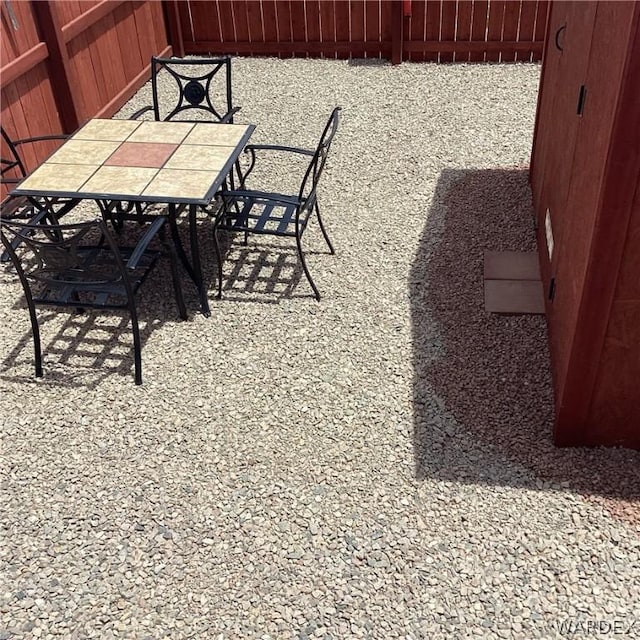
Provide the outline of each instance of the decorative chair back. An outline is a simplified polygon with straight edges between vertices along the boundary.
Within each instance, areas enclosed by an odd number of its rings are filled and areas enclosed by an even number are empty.
[[[4,184],[14,184],[18,182],[27,175],[26,168],[20,155],[16,147],[11,138],[3,127],[0,127],[0,132],[2,143],[0,158],[0,181]]]
[[[218,58],[180,59],[152,57],[152,83],[153,107],[155,120],[184,120],[183,116],[185,112],[191,112],[187,115],[194,119],[233,123],[231,80],[231,59],[227,56]],[[173,89],[173,95],[167,96],[166,89],[160,97],[158,82],[158,77],[161,72],[167,72],[177,84]]]
[[[336,107],[332,112],[324,129],[317,147],[310,163],[305,173],[299,193],[299,198],[302,203],[301,210],[310,210],[315,206],[317,197],[317,187],[327,159],[331,145],[338,127],[340,117],[341,107]]]
[[[134,294],[119,250],[102,219],[87,222],[68,224],[35,224],[9,220],[3,221],[0,236],[28,296],[32,298],[31,284],[42,285],[43,290],[54,290],[64,293],[65,287],[73,287],[81,284],[84,291],[124,290],[130,299]],[[20,256],[15,249],[15,245],[20,245]],[[91,242],[91,250],[87,251],[86,243]],[[55,304],[57,299],[51,299],[50,303]],[[83,306],[92,306],[85,301]],[[112,251],[104,251],[107,247]]]

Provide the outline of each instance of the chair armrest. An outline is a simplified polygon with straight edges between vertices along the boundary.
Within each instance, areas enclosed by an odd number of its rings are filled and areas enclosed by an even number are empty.
[[[259,150],[280,151],[300,154],[310,156],[314,155],[315,151],[301,148],[286,146],[279,145],[257,144],[246,145],[245,152],[249,152]]]
[[[222,117],[219,123],[222,124],[226,124],[230,122],[235,114],[239,111],[240,111],[241,107],[234,107],[227,113]]]
[[[138,110],[131,115],[128,119],[133,120],[137,119],[140,116],[144,113],[153,109],[152,105],[148,105]]]
[[[15,146],[19,146],[23,144],[52,140],[66,140],[69,136],[65,134],[56,134],[52,135],[47,135],[31,137],[14,140],[12,142]]]
[[[158,232],[166,222],[167,218],[163,216],[158,216],[151,224],[137,245],[127,261],[126,266],[129,269],[133,270],[138,267],[138,263],[143,256],[148,247],[148,246]]]
[[[253,198],[267,200],[280,203],[296,205],[300,204],[300,198],[293,196],[288,196],[276,193],[252,190],[224,190],[219,193],[223,199],[230,197],[231,198]]]

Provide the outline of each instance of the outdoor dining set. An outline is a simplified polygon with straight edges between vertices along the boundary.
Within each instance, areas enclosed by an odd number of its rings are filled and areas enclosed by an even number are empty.
[[[161,257],[168,259],[177,309],[182,320],[189,317],[182,292],[182,269],[197,289],[202,313],[210,316],[207,287],[204,278],[198,232],[203,220],[211,227],[217,276],[217,298],[222,296],[223,274],[220,232],[242,233],[245,245],[249,234],[266,234],[294,238],[300,264],[317,301],[321,296],[305,261],[301,237],[314,216],[331,253],[335,252],[320,215],[317,188],[339,122],[340,107],[333,109],[315,149],[266,144],[248,144],[257,125],[233,123],[239,108],[232,103],[230,58],[167,59],[154,57],[151,62],[152,105],[136,112],[130,119],[92,119],[70,136],[45,136],[17,139],[2,127],[1,178],[9,191],[0,208],[0,233],[3,267],[12,268],[22,284],[31,323],[34,344],[36,377],[43,375],[39,325],[35,308],[43,306],[66,309],[121,309],[129,312],[133,335],[135,382],[142,385],[141,344],[135,295]],[[270,153],[308,159],[296,193],[283,193],[268,185],[252,184],[251,174],[260,162],[268,162]],[[26,170],[23,151],[24,146],[57,138],[63,141],[56,151],[30,173]],[[125,227],[135,222],[141,230],[133,246],[123,244]],[[170,104],[158,85],[161,79],[174,85],[176,100]],[[96,203],[100,214],[84,220],[82,202]],[[178,224],[186,216],[189,248],[184,246]],[[73,211],[73,223],[60,220]],[[153,119],[139,119],[145,112],[151,112]],[[221,107],[213,97],[222,95]]]

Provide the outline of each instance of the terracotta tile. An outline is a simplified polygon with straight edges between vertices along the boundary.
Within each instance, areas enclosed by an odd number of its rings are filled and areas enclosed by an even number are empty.
[[[87,164],[97,166],[101,165],[118,147],[120,143],[116,141],[107,141],[79,140],[71,139],[66,142],[57,152],[46,161],[50,163],[77,164]]]
[[[210,146],[196,145],[181,145],[166,163],[164,168],[171,169],[181,169],[208,170],[217,172],[221,170],[229,158],[235,147]]]
[[[129,142],[141,142],[170,143],[177,144],[182,142],[188,134],[194,127],[193,123],[173,122],[156,122],[147,121],[142,123],[127,140]]]
[[[86,125],[75,134],[72,139],[106,140],[107,141],[123,141],[143,123],[141,122],[130,120],[102,119],[94,119],[89,121]]]
[[[161,168],[177,147],[178,144],[158,143],[124,142],[115,151],[104,163],[107,166],[138,167]]]
[[[540,276],[538,256],[536,252],[500,251],[485,251],[484,256],[484,279],[491,279],[524,280],[540,280]]]
[[[86,193],[99,194],[109,194],[125,196],[139,195],[149,183],[157,173],[157,169],[151,168],[133,167],[103,166],[83,185],[82,191]]]
[[[502,314],[545,314],[545,309],[544,293],[541,281],[529,280],[484,280],[485,308],[487,312]]]
[[[209,171],[162,169],[144,191],[142,195],[155,196],[165,196],[179,198],[186,198],[203,199],[211,186],[217,174]]]
[[[185,139],[185,144],[224,146],[231,146],[235,147],[246,132],[248,128],[246,125],[233,125],[209,123],[197,123],[191,132]]]
[[[51,191],[62,192],[77,192],[83,184],[96,170],[96,166],[88,165],[54,164],[45,163],[38,168],[23,181],[18,187],[22,189]]]

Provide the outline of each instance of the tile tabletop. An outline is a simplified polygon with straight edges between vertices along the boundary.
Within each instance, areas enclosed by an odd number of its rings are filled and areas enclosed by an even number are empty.
[[[256,126],[251,125],[94,119],[88,122],[12,191],[15,195],[62,196],[95,199],[114,199],[168,202],[187,202],[204,204],[210,201],[247,143]]]

